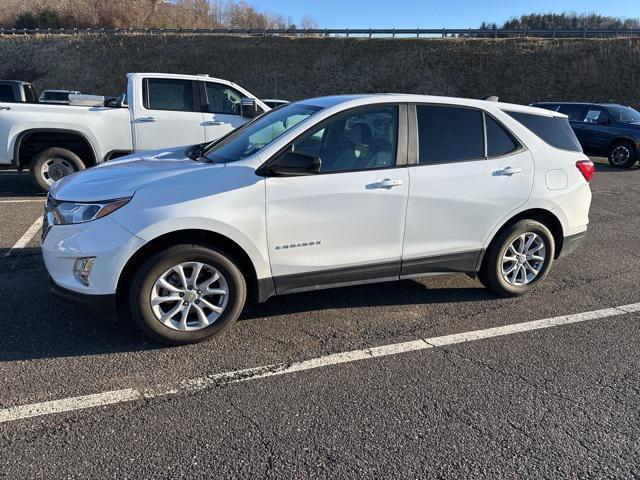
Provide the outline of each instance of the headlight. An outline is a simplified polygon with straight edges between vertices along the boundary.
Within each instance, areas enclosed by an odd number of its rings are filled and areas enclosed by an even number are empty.
[[[113,212],[128,203],[131,197],[97,202],[72,202],[56,201],[50,198],[47,206],[51,211],[53,215],[53,221],[54,225],[85,223],[103,217]]]

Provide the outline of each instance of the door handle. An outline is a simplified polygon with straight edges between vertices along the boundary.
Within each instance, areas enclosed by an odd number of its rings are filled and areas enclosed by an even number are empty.
[[[154,117],[143,117],[135,119],[136,123],[150,123],[155,122],[158,120]]]
[[[494,171],[493,174],[495,176],[511,176],[515,174],[520,173],[522,172],[522,168],[518,167],[509,167],[509,166],[500,170]]]
[[[391,189],[391,188],[403,185],[403,181],[398,179],[392,179],[387,178],[373,183],[366,186],[367,189]]]
[[[9,106],[0,106],[0,110],[11,110],[11,107]]]
[[[208,120],[210,121],[205,121],[201,124],[204,126],[215,126],[224,125],[224,122],[222,121]]]

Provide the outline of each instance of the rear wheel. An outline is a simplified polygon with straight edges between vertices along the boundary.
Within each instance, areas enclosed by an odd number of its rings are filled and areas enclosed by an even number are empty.
[[[48,191],[52,184],[56,181],[75,172],[85,169],[85,165],[81,158],[69,150],[63,148],[51,147],[41,152],[34,157],[30,165],[30,171],[33,181],[43,190]]]
[[[532,220],[522,220],[505,229],[492,243],[485,256],[479,278],[484,285],[499,295],[510,297],[523,295],[530,290],[545,277],[553,261],[555,250],[555,245],[553,236],[546,226],[539,222]]]
[[[612,145],[609,151],[608,158],[610,165],[615,168],[628,169],[632,167],[636,162],[637,158],[636,149],[632,143],[625,141],[619,141]]]
[[[241,313],[246,299],[246,282],[241,272],[234,262],[224,252],[197,245],[177,245],[148,258],[133,278],[130,293],[130,309],[137,324],[148,336],[162,343],[173,345],[196,343],[219,334],[233,323]]]

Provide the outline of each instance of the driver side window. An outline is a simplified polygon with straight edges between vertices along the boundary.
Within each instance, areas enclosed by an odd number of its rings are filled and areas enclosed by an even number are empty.
[[[385,106],[358,110],[341,115],[314,129],[293,144],[292,151],[318,157],[322,160],[320,173],[328,172],[351,171],[380,168],[387,168],[395,166],[396,162],[398,129],[398,106]]]
[[[228,86],[211,82],[205,82],[207,99],[206,111],[209,113],[213,113],[237,115],[241,115],[241,97],[240,93]]]

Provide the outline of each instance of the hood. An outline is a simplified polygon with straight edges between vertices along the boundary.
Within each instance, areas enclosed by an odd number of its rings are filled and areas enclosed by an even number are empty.
[[[180,147],[137,154],[106,162],[97,166],[68,176],[55,183],[50,190],[50,194],[58,200],[77,201],[97,201],[131,196],[140,188],[159,181],[172,177],[197,176],[204,172],[219,171],[223,165],[197,162],[185,157],[185,147]]]

